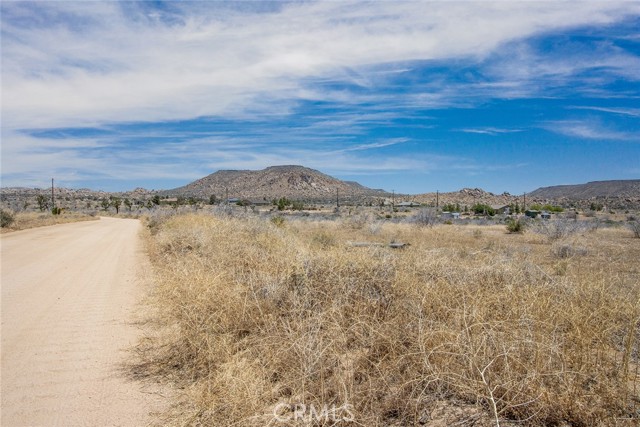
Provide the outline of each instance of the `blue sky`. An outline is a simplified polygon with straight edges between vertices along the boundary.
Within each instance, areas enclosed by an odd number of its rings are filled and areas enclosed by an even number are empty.
[[[369,2],[194,2],[2,1],[2,186],[46,187],[53,176],[62,186],[111,190],[174,188],[221,169],[260,169],[271,165],[298,164],[365,185],[403,193],[457,190],[467,186],[517,194],[543,186],[600,180],[640,178],[640,2],[598,1],[572,2],[473,1]]]

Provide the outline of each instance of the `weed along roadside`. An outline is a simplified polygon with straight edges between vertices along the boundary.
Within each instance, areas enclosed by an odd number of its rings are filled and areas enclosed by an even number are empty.
[[[581,229],[554,239],[532,228],[509,234],[503,225],[472,226],[356,221],[345,217],[322,221],[303,218],[272,221],[257,215],[186,214],[151,219],[147,245],[154,267],[156,284],[152,300],[157,327],[139,344],[139,373],[173,385],[182,393],[162,419],[171,425],[355,425],[378,426],[425,425],[627,425],[631,425],[640,415],[638,363],[640,303],[639,274],[640,242],[624,229]],[[389,242],[412,243],[400,250],[389,246]]]

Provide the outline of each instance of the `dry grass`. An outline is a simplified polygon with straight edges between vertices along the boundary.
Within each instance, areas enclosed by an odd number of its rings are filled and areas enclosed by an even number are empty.
[[[99,217],[77,212],[64,212],[59,215],[53,215],[50,213],[22,212],[14,214],[14,221],[10,226],[2,228],[2,233],[45,226],[82,221],[97,220]]]
[[[328,222],[290,221],[277,225],[265,220],[186,215],[156,221],[148,242],[156,273],[157,287],[153,299],[158,327],[141,343],[136,375],[160,379],[184,390],[183,398],[163,420],[162,424],[231,426],[322,425],[400,426],[411,425],[506,425],[518,420],[525,425],[634,425],[640,417],[639,336],[640,310],[640,242],[624,230],[597,230],[560,242],[570,248],[561,250],[542,236],[507,234],[503,226],[474,227],[440,226],[428,228],[402,224],[368,224],[362,221]],[[393,240],[412,243],[404,251],[381,247],[348,247],[347,241],[389,242]]]

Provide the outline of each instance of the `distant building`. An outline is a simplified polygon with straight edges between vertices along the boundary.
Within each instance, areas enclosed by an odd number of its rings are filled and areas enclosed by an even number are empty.
[[[508,215],[511,213],[510,210],[510,206],[508,205],[491,205],[491,207],[495,212],[497,214],[503,214]]]
[[[536,218],[540,213],[540,211],[536,210],[526,210],[525,213],[526,216],[532,218]]]
[[[446,212],[442,212],[441,217],[444,219],[459,219],[460,217],[460,213],[458,212],[448,212],[444,211]]]

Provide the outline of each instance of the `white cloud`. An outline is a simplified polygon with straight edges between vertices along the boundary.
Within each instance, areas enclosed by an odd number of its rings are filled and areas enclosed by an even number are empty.
[[[574,106],[573,109],[579,109],[596,111],[605,112],[622,115],[634,117],[640,117],[640,108],[619,108],[609,107],[587,106]]]
[[[613,129],[603,125],[598,120],[564,120],[560,121],[554,121],[546,123],[543,127],[552,132],[567,136],[587,139],[608,140],[629,140],[634,138],[633,134]]]
[[[485,127],[483,128],[470,128],[460,129],[461,132],[469,133],[484,134],[493,136],[501,134],[514,133],[523,131],[520,129],[510,129],[490,127]]]
[[[506,43],[546,31],[586,24],[608,24],[640,11],[640,3],[586,2],[577,7],[573,2],[370,2],[366,3],[312,2],[274,4],[272,10],[251,11],[243,4],[230,5],[195,2],[171,4],[171,11],[149,10],[145,2],[56,2],[37,3],[2,2],[3,58],[2,101],[3,127],[27,128],[87,126],[110,122],[173,120],[214,115],[229,116],[253,113],[288,114],[292,102],[309,96],[322,98],[324,94],[306,87],[306,78],[327,78],[367,87],[385,78],[385,68],[398,73],[396,65],[382,66],[374,73],[365,72],[370,66],[418,60],[436,60],[460,57],[484,57]],[[415,94],[413,101],[428,105],[442,95]]]

